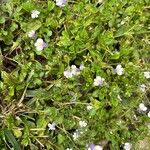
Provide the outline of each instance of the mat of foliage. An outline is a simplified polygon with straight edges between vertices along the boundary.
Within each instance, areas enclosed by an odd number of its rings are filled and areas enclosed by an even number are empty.
[[[83,150],[88,149],[90,144],[100,144],[103,149],[118,150],[125,148],[124,143],[131,143],[133,149],[137,149],[137,142],[148,135],[148,130],[147,125],[150,121],[150,112],[148,116],[150,105],[150,93],[149,89],[150,67],[150,28],[149,24],[150,14],[150,0],[144,0],[67,0],[62,6],[58,3],[52,0],[7,0],[0,3],[0,73],[0,146],[1,150],[11,149],[12,150],[21,150],[25,149],[38,150],[46,149],[47,150]]]

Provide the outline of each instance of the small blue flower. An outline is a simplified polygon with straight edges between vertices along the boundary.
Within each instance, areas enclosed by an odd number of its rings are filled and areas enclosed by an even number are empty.
[[[117,73],[117,71],[118,70],[114,69],[114,73]]]
[[[94,144],[90,144],[89,149],[87,150],[94,150],[95,145]]]
[[[49,130],[54,131],[56,128],[56,124],[54,123],[51,124],[50,122],[48,125]]]
[[[47,47],[46,43],[42,40],[44,39],[38,38],[34,45],[35,45],[36,49],[39,51],[40,51]]]

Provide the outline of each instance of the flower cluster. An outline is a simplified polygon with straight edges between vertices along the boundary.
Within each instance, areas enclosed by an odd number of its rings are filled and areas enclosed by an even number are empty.
[[[97,76],[94,80],[94,84],[93,82],[94,86],[102,86],[104,83],[105,79],[99,76]]]
[[[145,112],[149,109],[142,103],[140,103],[139,106],[138,110],[140,111],[138,112]],[[150,117],[150,110],[147,114],[148,117]]]
[[[80,70],[83,70],[84,69],[84,65],[83,64],[79,66],[81,67],[79,68],[78,69],[75,65],[71,65],[73,66],[67,68],[64,72],[64,76],[67,78],[72,78],[72,77],[80,74]]]
[[[79,126],[82,128],[87,126],[87,123],[84,121],[79,121]]]
[[[76,130],[73,134],[73,139],[76,140],[80,137],[80,135],[84,133],[84,132],[88,130],[84,128],[87,126],[87,122],[83,120],[80,120],[79,123],[79,127],[81,128],[77,129]]]
[[[2,3],[0,22],[1,29],[0,33],[1,57],[2,55],[0,66],[1,66],[0,87],[1,94],[0,103],[2,103],[0,116],[1,122],[1,138],[5,140],[5,129],[12,127],[13,131],[6,131],[6,133],[12,132],[15,139],[17,139],[21,148],[27,149],[33,145],[38,148],[70,150],[93,150],[118,149],[131,150],[136,149],[140,145],[140,140],[149,138],[150,130],[150,106],[149,102],[150,90],[150,77],[149,52],[148,45],[150,44],[148,26],[148,0],[142,2],[126,0],[115,0],[47,0],[11,0],[0,0],[7,2]],[[1,149],[14,146],[8,138],[1,145]],[[22,130],[24,119],[28,118],[25,123],[25,127],[30,130]],[[17,109],[11,110],[12,106],[19,106],[19,113]],[[18,128],[22,131],[17,132]],[[136,16],[135,12],[139,12]],[[20,101],[18,105],[16,101]],[[149,126],[148,130],[145,129]]]
[[[73,134],[73,139],[76,140],[79,138],[80,134],[79,130],[76,130]]]
[[[139,104],[139,110],[141,111],[145,111],[143,112],[147,111],[147,107],[142,103]]]
[[[82,63],[78,69],[75,65],[73,65],[67,68],[64,72],[64,76],[67,78],[72,78],[72,77],[80,74],[81,73],[79,72],[85,68],[83,64]],[[41,51],[45,48],[47,47],[46,43],[44,42],[42,38],[38,38],[35,43],[34,45],[36,48],[36,50]],[[100,76],[97,76],[94,80],[93,85],[96,86],[103,86],[105,82],[105,79]],[[124,70],[121,64],[118,64],[114,70],[115,73],[120,76],[123,75],[124,71]],[[88,149],[89,150],[102,150],[103,148],[102,146],[98,145],[91,144]],[[67,1],[65,0],[56,0],[56,5],[60,7],[64,7],[65,6]],[[31,18],[38,18],[40,12],[36,10],[33,10],[31,13]],[[140,112],[144,112],[147,111],[147,107],[142,103],[140,105],[139,103],[139,108],[138,108]],[[53,131],[56,130],[56,124],[54,123],[49,123],[48,126],[49,130]],[[85,121],[80,120],[79,123],[80,128],[85,128],[87,126],[87,122]],[[78,130],[75,131],[73,135],[73,139],[76,140],[80,135],[80,131]],[[130,150],[132,148],[132,144],[128,143],[125,143],[124,145],[124,149],[126,150]],[[34,38],[35,36],[35,32],[34,30],[30,30],[32,31],[28,32],[28,37],[30,38]],[[148,79],[150,78],[150,73],[149,71],[145,71],[147,72],[144,72],[144,77]],[[141,86],[140,84],[140,89],[142,92],[146,92],[145,91],[146,86],[143,84]],[[87,108],[88,112],[89,111],[93,108],[91,105],[88,105]],[[150,117],[150,112],[147,113],[148,117]],[[119,95],[118,94],[118,99],[121,99]],[[67,150],[71,150],[73,149],[67,148]],[[103,1],[99,1],[100,4]]]
[[[35,43],[34,46],[35,46],[37,51],[41,51],[48,46],[47,45],[43,40],[44,39],[38,38]],[[28,35],[30,38],[34,38],[35,36],[35,31],[31,30],[33,31],[28,32]]]
[[[37,51],[42,51],[45,47],[46,49],[47,45],[43,40],[42,38],[38,38],[35,43],[34,46],[35,46]],[[31,13],[31,18],[37,18],[40,13],[39,11],[35,10],[34,9]],[[32,31],[28,32],[28,37],[30,38],[34,38],[35,36],[35,31],[34,30],[30,30]]]

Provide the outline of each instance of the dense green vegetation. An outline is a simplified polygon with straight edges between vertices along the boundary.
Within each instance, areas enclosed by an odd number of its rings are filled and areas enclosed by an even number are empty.
[[[0,78],[0,150],[6,150],[8,149],[15,150],[93,150],[93,146],[106,150],[119,150],[123,149],[128,150],[134,149],[139,150],[139,140],[143,140],[145,137],[149,138],[149,132],[148,125],[150,122],[150,40],[150,0],[67,0],[32,0],[7,0],[7,2],[1,2],[0,7]]]

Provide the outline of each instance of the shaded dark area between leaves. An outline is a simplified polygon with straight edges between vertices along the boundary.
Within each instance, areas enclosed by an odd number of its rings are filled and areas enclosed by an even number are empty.
[[[36,60],[42,64],[46,64],[47,62],[47,60],[44,56],[38,55],[35,54],[35,58],[34,56],[35,60]]]
[[[3,70],[10,73],[11,72],[15,69],[16,69],[18,64],[15,62],[6,58],[7,57],[2,57],[4,58],[3,61]]]

